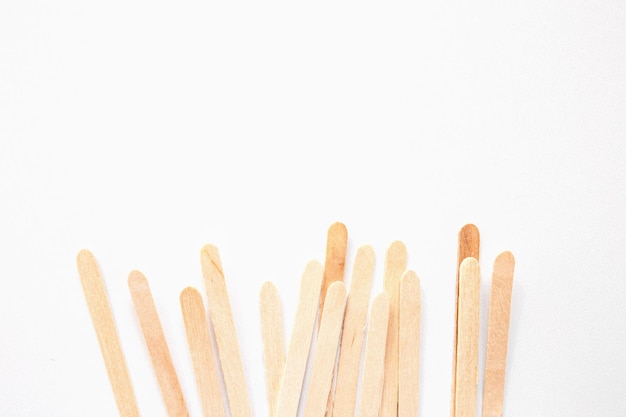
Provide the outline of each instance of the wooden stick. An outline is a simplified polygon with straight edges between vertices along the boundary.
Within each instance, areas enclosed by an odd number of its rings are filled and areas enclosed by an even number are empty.
[[[152,362],[169,417],[188,417],[188,413],[181,388],[173,365],[170,353],[152,296],[147,279],[138,271],[133,271],[129,274],[128,283],[137,315]]]
[[[400,288],[400,281],[402,274],[406,271],[407,257],[407,253],[405,245],[399,241],[395,241],[389,246],[386,256],[384,275],[384,289],[390,297],[390,304],[389,321],[385,361],[385,372],[380,417],[397,417],[398,407],[399,357],[399,342],[398,338],[399,318]]]
[[[478,228],[472,224],[466,224],[460,231],[458,237],[457,273],[456,278],[455,307],[455,324],[453,356],[452,379],[451,417],[455,417],[456,381],[457,354],[458,338],[458,317],[459,281],[459,271],[461,263],[465,258],[472,257],[479,261],[480,236]]]
[[[275,417],[276,413],[281,380],[284,371],[285,361],[285,354],[284,327],[279,296],[276,287],[269,281],[263,284],[260,294],[260,309],[262,336],[263,343],[267,393],[267,397],[269,412],[269,417]]]
[[[328,230],[323,282],[322,287],[319,319],[321,320],[327,288],[334,282],[339,281],[344,281],[346,253],[348,240],[347,229],[343,223],[337,222],[330,226]],[[327,403],[325,417],[332,417],[334,396],[335,377],[336,373],[334,369]]]
[[[502,252],[495,260],[492,279],[488,332],[485,376],[483,398],[483,417],[502,417],[503,413],[505,375],[512,290],[515,260],[511,252]]]
[[[403,276],[401,281],[400,296],[399,329],[399,361],[402,365],[399,370],[398,417],[417,417],[419,408],[419,368],[420,326],[421,317],[420,282],[414,271],[407,271]]]
[[[213,349],[211,336],[209,330],[207,317],[201,294],[195,288],[187,287],[180,293],[180,303],[195,375],[204,417],[225,417],[225,406],[220,386],[217,365]]]
[[[390,304],[390,298],[387,293],[381,293],[374,300],[372,304],[365,351],[358,416],[361,417],[378,417],[382,398],[385,361],[386,340],[388,331]]]
[[[309,390],[304,412],[304,417],[323,417],[325,413],[330,390],[337,353],[337,349],[342,326],[346,303],[346,288],[342,281],[332,283],[328,290],[324,313],[321,322],[311,372]]]
[[[353,416],[355,408],[359,370],[362,351],[365,324],[371,290],[375,256],[373,248],[369,244],[359,248],[356,254],[344,320],[337,372],[333,411],[333,417],[340,417]]]
[[[327,291],[330,285],[337,281],[344,281],[344,275],[348,236],[346,227],[343,223],[337,222],[331,225],[328,230],[327,237],[326,255],[324,269],[324,275],[320,298],[320,314],[319,318],[321,322],[321,314],[323,310]]]
[[[319,262],[311,261],[307,265],[302,278],[296,314],[286,359],[284,372],[281,384],[276,415],[278,417],[295,417],[297,413],[314,327],[319,304],[319,299],[324,270]]]
[[[480,302],[480,269],[477,259],[469,257],[462,261],[460,268],[459,295],[458,338],[456,384],[456,390],[455,407],[456,417],[475,417],[477,410],[477,379],[478,357],[479,318]]]
[[[119,338],[103,280],[94,256],[89,250],[81,250],[77,257],[77,267],[92,321],[98,340],[100,348],[119,413],[121,417],[139,417],[139,413],[134,392],[120,343]]]
[[[201,263],[208,300],[210,315],[216,339],[216,343],[226,390],[229,407],[232,417],[252,417],[252,415],[243,365],[226,284],[217,246],[205,245],[201,251]]]

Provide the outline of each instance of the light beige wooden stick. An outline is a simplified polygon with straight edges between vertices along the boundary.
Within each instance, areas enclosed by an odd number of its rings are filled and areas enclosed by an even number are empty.
[[[458,235],[457,273],[456,278],[455,307],[455,321],[452,370],[452,385],[451,408],[451,417],[455,417],[456,385],[457,349],[458,343],[458,313],[459,285],[459,271],[461,263],[465,258],[472,257],[479,261],[480,237],[478,228],[472,224],[466,224],[460,231]]]
[[[252,417],[245,375],[228,293],[218,249],[212,245],[205,245],[201,251],[201,263],[206,289],[211,320],[216,339],[216,343],[226,390],[228,403],[232,417]]]
[[[478,357],[479,318],[480,302],[480,269],[477,259],[469,257],[463,260],[460,267],[459,296],[458,336],[455,411],[457,417],[475,417],[477,410],[477,379]]]
[[[378,417],[379,415],[382,397],[385,359],[386,339],[388,332],[390,302],[390,298],[387,293],[381,293],[374,300],[372,304],[365,351],[361,389],[358,412],[358,417]]]
[[[343,223],[337,222],[330,226],[328,230],[323,282],[321,295],[319,320],[321,320],[327,288],[334,282],[339,281],[344,281],[345,266],[348,238],[347,229]],[[327,403],[325,416],[331,417],[334,397],[335,371],[333,369],[333,377]]]
[[[483,417],[502,417],[503,413],[505,375],[509,328],[510,313],[513,279],[515,260],[512,254],[508,251],[500,254],[495,260],[492,278],[490,306],[488,329],[486,363],[483,397]]]
[[[321,314],[323,310],[327,291],[329,287],[333,282],[340,281],[344,281],[344,275],[348,236],[346,227],[343,223],[337,222],[331,225],[328,230],[327,237],[326,255],[324,267],[324,275],[320,298],[320,312],[319,319],[321,322]]]
[[[113,391],[120,417],[138,417],[139,413],[134,392],[120,343],[119,338],[103,280],[96,261],[92,253],[87,250],[81,250],[77,257],[77,266],[81,282],[93,324],[98,340],[110,383]]]
[[[419,408],[419,361],[421,308],[420,285],[419,277],[412,271],[407,271],[403,276],[401,281],[400,296],[399,329],[399,360],[402,365],[399,369],[399,382],[398,417],[417,417]]]
[[[152,362],[169,417],[188,417],[188,413],[181,388],[173,365],[170,353],[147,280],[140,271],[133,271],[129,274],[128,283],[137,315]]]
[[[357,388],[365,325],[371,290],[375,256],[373,248],[369,244],[359,248],[355,258],[344,320],[337,371],[335,397],[333,408],[333,417],[340,417],[353,416],[356,404]]]
[[[260,293],[260,309],[262,336],[266,379],[266,387],[269,412],[269,417],[275,417],[276,413],[281,380],[284,371],[285,359],[285,350],[284,327],[279,296],[276,287],[269,281],[263,284]]]
[[[319,304],[319,300],[323,275],[323,268],[319,262],[312,261],[307,264],[301,282],[298,304],[290,340],[279,396],[276,417],[296,417],[308,358]]]
[[[390,297],[390,308],[385,363],[385,372],[380,417],[397,417],[398,407],[399,354],[399,342],[398,338],[399,318],[400,288],[400,281],[402,274],[406,271],[407,257],[407,253],[405,245],[400,241],[395,241],[389,247],[386,255],[384,275],[384,289]]]
[[[337,355],[337,349],[342,326],[346,302],[346,288],[343,282],[338,281],[333,283],[328,289],[324,313],[321,322],[316,345],[311,371],[309,390],[304,411],[304,417],[323,417],[325,413]]]
[[[187,287],[180,293],[180,303],[194,370],[200,400],[204,417],[225,417],[225,406],[220,386],[217,365],[213,349],[211,336],[209,330],[207,317],[201,294],[195,288]]]

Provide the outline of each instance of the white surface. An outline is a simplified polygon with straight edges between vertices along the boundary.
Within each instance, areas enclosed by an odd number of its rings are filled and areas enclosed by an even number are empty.
[[[421,278],[424,299],[421,416],[446,416],[449,411],[457,231],[466,222],[475,222],[482,232],[483,290],[487,300],[492,261],[501,250],[512,249],[517,261],[506,393],[505,416],[622,416],[626,414],[626,279],[626,194],[626,4],[622,2],[526,1],[507,6],[501,2],[286,2],[6,1],[0,7],[0,416],[114,416],[116,410],[74,264],[78,249],[89,247],[100,261],[143,416],[165,415],[126,285],[127,272],[136,267],[149,277],[192,416],[200,414],[177,296],[187,284],[202,288],[198,252],[205,242],[219,246],[234,307],[255,416],[266,416],[257,295],[264,280],[273,279],[283,296],[288,338],[300,274],[309,258],[323,260],[327,226],[338,220],[348,225],[350,259],[360,244],[371,243],[377,251],[375,293],[381,290],[384,249],[396,238],[406,242],[410,266]]]

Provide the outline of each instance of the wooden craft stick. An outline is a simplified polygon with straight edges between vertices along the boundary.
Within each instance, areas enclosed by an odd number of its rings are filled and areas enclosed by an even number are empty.
[[[188,417],[188,413],[182,392],[172,361],[170,353],[152,296],[147,279],[138,271],[133,271],[129,274],[128,283],[137,315],[152,362],[169,417]]]
[[[334,282],[339,281],[344,281],[345,264],[348,239],[347,230],[344,223],[336,222],[328,229],[324,276],[321,295],[319,320],[321,320],[327,288]],[[333,369],[333,377],[327,403],[325,416],[331,417],[334,397],[335,371]]]
[[[458,313],[459,285],[459,271],[461,263],[465,258],[472,257],[479,261],[480,236],[478,228],[472,224],[466,224],[460,231],[458,237],[457,273],[456,278],[455,307],[455,326],[453,351],[452,384],[451,417],[455,417],[456,379],[457,354],[458,338]]]
[[[505,375],[509,328],[510,313],[513,279],[515,260],[511,252],[502,252],[495,260],[492,279],[487,345],[485,376],[483,396],[483,417],[502,417],[503,413]]]
[[[390,304],[390,296],[386,293],[381,293],[374,300],[372,304],[365,351],[363,370],[363,375],[361,383],[361,392],[358,411],[358,417],[378,417],[379,415],[382,398],[383,384],[385,361],[386,340],[388,331]]]
[[[337,222],[331,225],[328,230],[327,237],[326,255],[324,267],[324,275],[320,298],[320,314],[319,318],[321,322],[321,314],[323,310],[327,291],[330,285],[337,281],[344,281],[344,275],[348,236],[346,227],[343,223]]]
[[[407,271],[403,276],[401,281],[400,296],[399,327],[399,361],[402,365],[399,369],[398,417],[417,417],[419,408],[419,361],[421,309],[420,281],[414,271]]]
[[[262,336],[266,379],[266,387],[269,412],[269,417],[275,417],[276,413],[281,380],[284,371],[285,361],[285,352],[284,327],[279,296],[276,287],[269,281],[263,284],[260,294],[260,309]]]
[[[389,320],[385,361],[385,372],[380,417],[397,417],[398,403],[399,361],[399,342],[398,338],[399,318],[400,288],[400,281],[402,274],[406,271],[407,257],[407,253],[405,245],[399,241],[395,241],[389,247],[386,255],[383,286],[385,291],[390,297],[390,305]]]
[[[84,293],[88,306],[92,321],[98,340],[104,362],[120,416],[125,417],[139,417],[139,413],[134,392],[120,343],[119,338],[103,280],[96,261],[92,253],[87,250],[81,250],[77,256],[77,267]]]
[[[459,293],[458,339],[455,407],[456,417],[476,417],[477,408],[477,379],[478,357],[479,318],[480,302],[480,270],[478,262],[475,258],[470,257],[462,261],[460,268]]]
[[[180,303],[197,385],[204,417],[225,417],[225,406],[219,381],[218,370],[212,344],[212,340],[209,330],[207,317],[201,294],[195,288],[187,287],[180,293]]]
[[[344,320],[337,371],[336,384],[333,409],[333,417],[340,417],[353,416],[356,404],[357,388],[366,319],[371,290],[375,257],[373,247],[366,245],[359,248],[356,254]]]
[[[312,338],[317,313],[319,306],[319,300],[323,276],[323,268],[319,262],[312,261],[307,264],[301,282],[298,304],[286,359],[284,372],[280,389],[276,417],[296,417]]]
[[[333,283],[328,289],[324,313],[320,326],[312,365],[309,389],[304,411],[304,417],[323,417],[325,413],[337,355],[337,349],[342,326],[346,303],[346,288],[343,282],[338,281]]]
[[[230,410],[232,417],[252,417],[252,415],[243,365],[226,284],[219,254],[217,247],[210,245],[205,245],[201,251],[201,265],[206,289],[211,320],[216,339],[216,343]]]

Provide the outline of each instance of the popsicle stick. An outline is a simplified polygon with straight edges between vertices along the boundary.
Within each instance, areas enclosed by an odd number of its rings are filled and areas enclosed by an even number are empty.
[[[133,271],[129,274],[128,283],[137,315],[152,362],[169,417],[188,417],[188,413],[181,388],[173,365],[170,353],[147,280],[140,271]]]
[[[333,283],[328,289],[324,313],[320,325],[311,372],[309,390],[304,411],[304,417],[323,417],[325,413],[337,355],[337,349],[342,326],[346,303],[346,288],[343,282],[338,281]]]
[[[275,417],[276,413],[281,380],[284,371],[285,361],[285,354],[284,327],[279,296],[276,287],[269,281],[263,284],[260,293],[260,309],[262,336],[266,379],[266,388],[269,413],[269,417]]]
[[[317,313],[319,306],[319,300],[323,276],[323,270],[320,262],[312,261],[307,264],[301,282],[298,304],[286,359],[284,372],[280,388],[276,417],[295,417],[297,413],[307,362],[311,345],[311,341]]]
[[[324,270],[324,277],[321,295],[319,320],[321,320],[327,288],[334,282],[339,281],[344,281],[345,265],[348,238],[347,234],[347,230],[344,224],[337,222],[329,227],[328,231],[325,263]],[[327,403],[325,416],[332,417],[332,410],[334,395],[335,375],[335,370],[333,370],[333,377]]]
[[[375,256],[373,248],[369,244],[359,248],[356,254],[344,320],[337,371],[333,410],[333,417],[340,417],[353,416],[356,404],[357,388],[366,319],[371,290]]]
[[[458,335],[458,313],[459,285],[459,271],[461,263],[465,258],[472,257],[479,261],[480,236],[478,228],[472,224],[466,224],[460,231],[458,237],[457,273],[456,278],[455,309],[455,324],[453,356],[452,379],[451,417],[455,417],[456,378]]]
[[[91,317],[114,396],[119,413],[121,417],[138,417],[139,413],[134,392],[120,343],[119,338],[107,295],[105,286],[96,261],[92,253],[87,250],[81,250],[77,256],[77,268]]]
[[[475,258],[470,257],[463,260],[460,267],[459,293],[458,339],[457,360],[455,409],[456,417],[475,417],[477,410],[477,379],[478,357],[479,318],[480,302],[480,270],[478,262]]]
[[[230,410],[232,417],[252,417],[251,410],[243,365],[229,298],[218,249],[212,245],[205,245],[201,251],[201,265],[206,289],[211,320],[216,339],[216,343]]]
[[[225,417],[225,406],[221,391],[216,360],[214,354],[206,313],[201,295],[195,288],[187,287],[180,293],[180,303],[197,385],[204,417]]]
[[[483,417],[501,417],[503,413],[505,375],[509,328],[510,313],[513,279],[515,260],[511,252],[503,252],[495,259],[492,280],[487,345],[485,376],[483,398]]]
[[[417,417],[419,408],[419,365],[420,331],[421,312],[420,281],[414,271],[407,271],[403,276],[401,281],[400,296],[399,329],[399,360],[402,365],[399,370],[398,417]]]
[[[330,285],[337,281],[344,281],[344,275],[348,236],[346,227],[343,223],[337,222],[331,225],[328,230],[327,237],[326,255],[324,267],[324,275],[320,298],[320,314],[319,318],[321,322],[321,314],[323,310],[327,291]]]
[[[379,415],[382,398],[383,384],[385,361],[386,340],[388,332],[390,304],[390,296],[386,293],[381,293],[374,300],[372,304],[365,351],[363,370],[363,375],[361,383],[361,393],[359,402],[358,417],[378,417]]]
[[[399,341],[398,337],[399,321],[400,285],[400,281],[402,274],[406,271],[407,257],[407,253],[405,245],[399,241],[395,241],[389,247],[386,255],[383,286],[385,291],[390,297],[390,305],[389,320],[385,361],[385,372],[380,417],[397,417],[398,405],[399,358]]]

